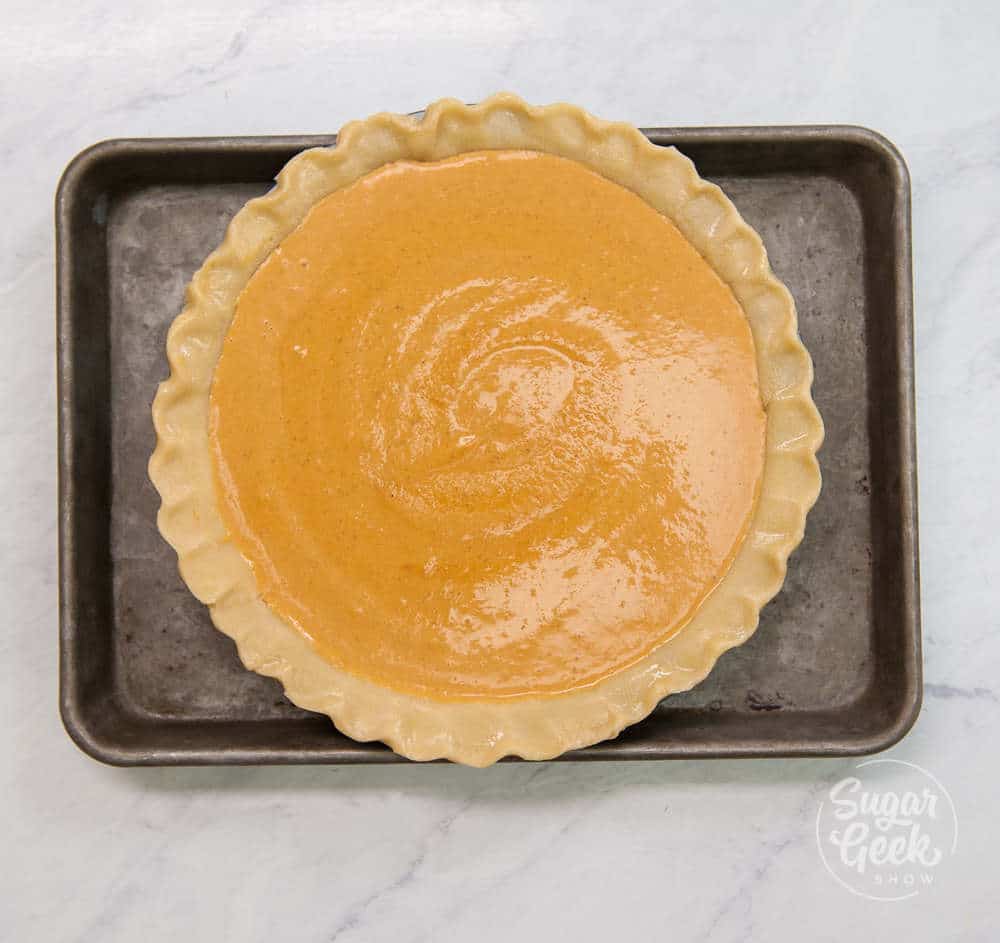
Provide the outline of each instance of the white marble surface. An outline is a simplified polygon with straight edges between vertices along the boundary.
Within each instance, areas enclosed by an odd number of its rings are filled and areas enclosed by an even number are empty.
[[[995,3],[741,3],[724,12],[699,2],[587,3],[253,3],[5,0],[0,7],[0,150],[6,182],[0,244],[0,610],[5,614],[0,640],[0,941],[240,940],[329,941],[605,938],[627,927],[641,939],[762,940],[843,939],[854,933],[908,940],[995,940],[999,819],[995,804],[1000,653],[995,445],[1000,401],[1000,227],[1000,91],[995,70],[1000,14]],[[56,704],[56,544],[52,193],[62,167],[84,145],[111,136],[328,132],[346,119],[384,108],[408,111],[446,93],[472,101],[504,87],[537,101],[568,99],[634,123],[699,124],[846,122],[873,126],[898,142],[913,176],[926,700],[916,729],[890,755],[930,767],[952,791],[961,827],[958,851],[932,890],[901,904],[879,904],[847,894],[821,868],[812,834],[818,801],[853,764],[847,760],[524,766],[477,772],[454,768],[121,770],[102,767],[78,752],[61,729]]]

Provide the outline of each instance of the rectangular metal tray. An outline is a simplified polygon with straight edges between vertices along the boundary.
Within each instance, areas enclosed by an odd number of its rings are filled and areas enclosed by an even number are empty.
[[[747,644],[725,655],[703,685],[663,701],[651,716],[618,738],[565,756],[584,760],[864,754],[888,747],[907,732],[919,710],[921,691],[912,349],[909,184],[905,163],[892,145],[874,132],[850,127],[647,129],[655,143],[675,145],[694,160],[702,175],[719,183],[765,240],[775,270],[796,297],[803,339],[816,361],[815,397],[828,430],[821,458],[825,484],[779,597],[764,609],[757,633]],[[165,331],[181,307],[184,287],[244,201],[266,191],[283,163],[304,148],[333,143],[333,137],[113,140],[86,150],[66,168],[56,199],[58,255],[61,709],[66,729],[82,749],[98,759],[115,764],[344,763],[398,760],[384,745],[355,743],[339,734],[326,718],[301,711],[284,699],[278,683],[244,670],[229,639],[217,632],[178,576],[174,554],[157,533],[158,499],[145,470],[155,440],[149,410],[156,385],[166,374]]]

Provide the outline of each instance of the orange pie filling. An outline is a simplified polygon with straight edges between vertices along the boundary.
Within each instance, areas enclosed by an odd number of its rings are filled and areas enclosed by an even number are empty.
[[[637,196],[575,162],[536,152],[486,150],[432,163],[392,163],[323,199],[257,270],[238,301],[211,390],[211,442],[219,503],[230,535],[253,568],[259,593],[273,611],[308,637],[328,662],[390,688],[439,699],[555,694],[590,685],[634,663],[682,628],[729,569],[752,518],[764,462],[765,420],[749,323],[730,289],[671,223]]]

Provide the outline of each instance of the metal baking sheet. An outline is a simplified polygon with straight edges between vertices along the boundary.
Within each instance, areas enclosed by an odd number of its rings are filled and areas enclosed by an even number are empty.
[[[674,145],[693,159],[702,175],[719,183],[765,240],[774,268],[797,300],[802,335],[816,362],[814,395],[827,426],[821,461],[825,483],[781,593],[763,612],[759,629],[749,643],[725,655],[707,680],[691,692],[666,698],[648,719],[610,741],[565,756],[576,760],[864,754],[888,747],[907,732],[919,709],[921,691],[913,393],[909,186],[905,163],[887,140],[859,127],[647,129],[653,142]],[[98,144],[79,155],[66,170],[57,193],[61,711],[69,735],[92,757],[121,765],[392,762],[400,759],[381,744],[359,744],[339,734],[326,718],[300,710],[285,699],[277,682],[244,670],[229,639],[217,632],[178,576],[175,557],[155,527],[158,499],[145,470],[155,440],[149,410],[157,383],[166,376],[165,332],[181,305],[186,283],[245,201],[268,190],[280,166],[303,148],[333,143],[332,137],[119,140]]]

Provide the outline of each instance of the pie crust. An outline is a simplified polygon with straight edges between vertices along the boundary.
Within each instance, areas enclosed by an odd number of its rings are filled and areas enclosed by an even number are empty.
[[[756,628],[761,607],[781,589],[789,554],[801,541],[806,517],[820,490],[820,474],[815,454],[823,438],[822,422],[811,398],[812,362],[797,334],[797,319],[791,295],[770,270],[763,244],[718,187],[699,178],[691,162],[674,149],[655,146],[632,126],[602,121],[569,104],[535,107],[504,93],[471,107],[449,98],[430,105],[421,119],[384,113],[343,127],[335,147],[306,150],[284,166],[271,193],[249,202],[232,220],[222,245],[209,256],[188,287],[185,308],[170,328],[166,346],[172,374],[159,388],[152,409],[158,440],[148,470],[161,496],[158,528],[177,553],[181,575],[195,596],[209,607],[214,624],[234,640],[246,668],[278,679],[294,704],[328,715],[342,732],[359,741],[379,740],[415,761],[441,758],[486,767],[506,755],[543,760],[614,736],[646,716],[664,696],[693,687],[706,676],[721,653],[747,640]],[[731,567],[684,628],[633,665],[591,685],[565,693],[489,699],[439,700],[394,690],[345,671],[326,661],[297,629],[281,620],[260,597],[252,568],[229,538],[216,501],[209,440],[209,400],[214,370],[240,293],[263,260],[320,199],[383,165],[398,160],[437,160],[464,152],[490,149],[539,150],[573,159],[630,190],[670,219],[733,291],[749,321],[756,351],[759,386],[767,418],[764,470],[752,523]]]

